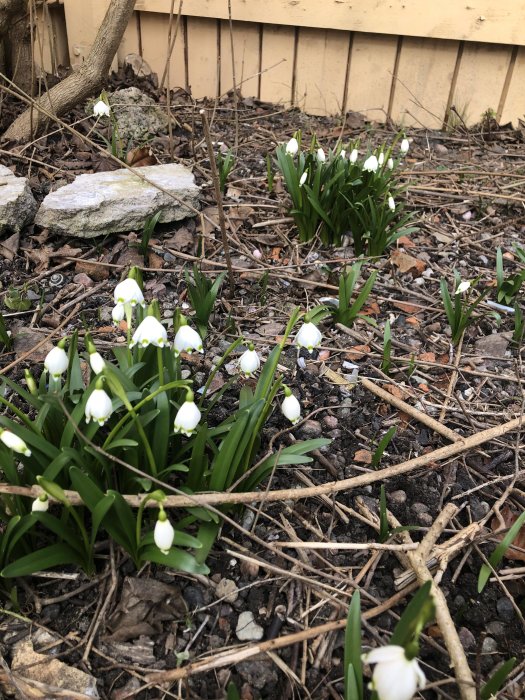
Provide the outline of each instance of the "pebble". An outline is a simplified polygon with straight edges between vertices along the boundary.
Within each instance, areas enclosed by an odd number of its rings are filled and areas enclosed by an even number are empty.
[[[200,587],[189,585],[184,589],[183,593],[183,597],[187,604],[190,609],[201,608],[205,603],[203,593]]]
[[[486,629],[487,633],[495,637],[503,637],[505,634],[505,626],[503,622],[497,621],[493,621],[487,624]]]
[[[338,420],[336,416],[327,415],[329,416],[324,416],[321,422],[325,429],[329,430],[333,430],[337,428],[338,424]]]
[[[226,578],[222,578],[219,582],[216,587],[216,594],[218,598],[223,598],[228,603],[234,603],[238,599],[239,595],[238,587],[234,581],[230,579]]]
[[[496,652],[498,648],[497,642],[491,637],[487,637],[483,640],[481,652],[483,654],[487,654]]]
[[[429,511],[429,507],[425,504],[417,502],[412,504],[411,509],[414,513],[426,513]]]
[[[393,504],[397,505],[401,505],[405,503],[407,499],[407,495],[405,491],[401,490],[397,490],[387,494],[387,499]]]
[[[90,288],[94,286],[94,282],[87,274],[83,273],[78,273],[73,278],[73,283],[80,284],[87,288]]]
[[[433,524],[434,520],[432,516],[429,513],[421,512],[417,514],[417,519],[420,525],[424,526],[425,527],[429,527]]]
[[[508,622],[512,621],[515,617],[516,613],[511,603],[508,598],[504,597],[497,600],[496,606],[498,615],[503,621]]]
[[[183,369],[181,372],[181,379],[189,379],[191,376],[191,371],[188,369]]]
[[[434,147],[434,152],[438,155],[447,155],[448,153],[448,149],[445,145],[437,143]]]
[[[323,429],[320,422],[315,420],[307,420],[301,427],[299,431],[300,436],[307,439],[321,437],[323,434]]]
[[[261,640],[264,634],[264,629],[256,623],[252,611],[244,611],[239,616],[236,628],[236,635],[239,641],[257,641]]]
[[[487,515],[490,507],[488,503],[484,501],[479,501],[476,499],[472,499],[471,505],[471,509],[472,515],[475,520],[480,520]]]
[[[465,651],[467,651],[475,648],[476,644],[476,640],[473,634],[466,627],[461,627],[458,632],[458,636]]]

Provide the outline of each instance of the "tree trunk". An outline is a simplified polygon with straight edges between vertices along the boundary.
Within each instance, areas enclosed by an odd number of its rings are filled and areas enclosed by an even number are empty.
[[[87,58],[81,67],[51,89],[35,102],[33,107],[22,113],[5,132],[4,138],[23,141],[31,139],[31,110],[33,113],[33,126],[35,130],[43,128],[51,119],[46,113],[59,117],[93,94],[100,90],[107,78],[110,67],[134,8],[135,0],[112,0]],[[0,23],[2,1],[0,0]],[[40,106],[45,112],[38,111]]]
[[[36,86],[35,73],[33,66],[33,51],[30,18],[27,3],[22,1],[22,6],[11,16],[7,32],[4,36],[6,64],[9,76],[19,89],[32,97]]]

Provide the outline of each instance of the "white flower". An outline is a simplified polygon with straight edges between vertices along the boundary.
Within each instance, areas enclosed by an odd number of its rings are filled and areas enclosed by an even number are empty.
[[[340,152],[340,155],[343,160],[346,156],[346,150],[344,149],[343,148]]]
[[[49,501],[48,496],[44,494],[32,501],[32,506],[31,508],[32,512],[45,512],[49,510]]]
[[[465,292],[470,288],[471,284],[472,283],[468,280],[464,281],[462,281],[458,286],[455,291],[455,294],[461,294]]]
[[[372,155],[364,162],[363,166],[363,170],[375,173],[377,170],[379,166],[378,160],[376,156]]]
[[[182,325],[177,332],[174,339],[174,351],[176,358],[182,351],[191,354],[194,349],[202,353],[203,351],[202,340],[198,332],[187,325]]]
[[[286,152],[287,154],[292,156],[296,155],[299,149],[299,145],[297,139],[294,137],[289,140],[289,141],[286,146]]]
[[[300,418],[301,412],[301,407],[300,403],[297,398],[293,395],[290,389],[287,386],[285,389],[285,397],[281,405],[281,410],[284,416],[294,424],[298,422]]]
[[[378,160],[378,165],[381,166],[383,165],[385,156],[383,152],[382,151],[379,155]]]
[[[362,657],[365,662],[371,664],[376,664],[372,678],[371,688],[376,691],[380,700],[410,700],[418,689],[423,689],[426,684],[426,678],[418,663],[417,659],[408,660],[403,647],[394,645],[389,645],[375,649]]]
[[[314,348],[320,345],[322,339],[322,335],[318,328],[312,322],[307,322],[302,325],[295,338],[295,342],[298,347],[302,347],[307,348],[311,354]]]
[[[388,200],[388,205],[389,209],[393,212],[395,211],[395,202],[393,197],[389,195]]]
[[[318,148],[317,153],[317,158],[319,162],[325,162],[326,160],[326,158],[324,150],[322,148]]]
[[[96,352],[92,352],[94,353],[90,353],[89,358],[90,365],[94,373],[98,375],[105,369],[106,364],[100,353]]]
[[[138,304],[144,305],[144,298],[141,290],[137,282],[131,278],[127,278],[115,286],[114,295],[114,301],[117,305],[121,304],[121,305],[129,303],[132,307]]]
[[[112,313],[112,318],[114,323],[117,324],[121,322],[124,319],[125,313],[124,305],[119,303],[113,308]]]
[[[401,142],[400,146],[400,150],[402,154],[406,154],[408,152],[410,145],[409,146],[409,142],[405,137]]]
[[[0,429],[0,439],[8,448],[13,450],[13,451],[26,456],[30,456],[31,452],[24,440],[10,430]]]
[[[154,530],[154,541],[157,547],[160,549],[163,554],[167,555],[174,541],[175,531],[166,515],[164,510],[160,510],[158,518]]]
[[[308,173],[306,170],[301,176],[301,177],[299,181],[299,186],[303,186],[307,179]]]
[[[249,349],[244,352],[240,358],[239,363],[240,368],[243,373],[248,377],[255,373],[260,367],[260,359],[252,344]]]
[[[146,316],[137,328],[133,335],[130,347],[131,348],[138,344],[142,347],[146,347],[151,344],[161,348],[168,344],[166,328],[153,316]]]
[[[394,162],[392,158],[389,158],[387,161],[387,167],[389,170],[393,170],[394,166]]]
[[[106,392],[102,389],[95,389],[91,394],[87,401],[85,408],[85,419],[87,424],[92,420],[102,426],[108,420],[112,413],[112,401]]]
[[[351,153],[349,158],[350,162],[354,164],[357,161],[358,157],[358,151],[357,149],[353,149]]]
[[[110,108],[108,104],[102,100],[100,100],[94,104],[93,113],[95,117],[110,116]]]
[[[193,392],[188,392],[185,402],[181,405],[175,417],[174,424],[174,432],[184,434],[189,437],[195,430],[201,418],[201,413],[194,401]]]
[[[44,361],[44,366],[46,370],[50,372],[51,376],[56,379],[60,377],[68,368],[68,356],[64,349],[59,346],[56,346],[48,353]]]

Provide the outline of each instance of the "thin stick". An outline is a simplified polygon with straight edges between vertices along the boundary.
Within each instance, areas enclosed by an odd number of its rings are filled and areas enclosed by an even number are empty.
[[[233,298],[235,294],[235,283],[230,254],[229,245],[226,229],[225,218],[223,206],[222,195],[211,138],[210,130],[205,109],[201,109],[200,113],[203,125],[206,143],[209,156],[210,166],[217,204],[219,220],[223,246],[228,273],[230,289],[230,297]]]

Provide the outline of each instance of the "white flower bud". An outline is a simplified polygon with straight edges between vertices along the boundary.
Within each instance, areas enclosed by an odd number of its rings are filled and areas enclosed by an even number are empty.
[[[68,369],[68,356],[64,349],[56,345],[46,356],[44,363],[44,367],[50,373],[53,378],[58,378]]]
[[[394,162],[392,158],[389,158],[387,161],[387,167],[389,170],[393,170],[394,166]]]
[[[363,170],[369,172],[373,172],[374,174],[377,170],[379,166],[378,160],[376,156],[372,155],[364,162],[363,166]]]
[[[349,159],[352,164],[353,164],[357,161],[358,157],[358,151],[357,149],[353,149],[350,155]]]
[[[288,155],[295,156],[297,153],[299,149],[299,145],[297,139],[294,137],[289,140],[289,141],[286,146],[286,152]]]
[[[115,286],[114,295],[114,304],[130,304],[132,307],[138,304],[144,305],[144,298],[141,290],[137,282],[131,278],[127,278]]]
[[[47,495],[43,494],[36,499],[32,502],[32,506],[31,508],[32,512],[47,512],[49,509],[49,500]]]
[[[388,200],[388,205],[389,209],[393,212],[395,211],[395,202],[393,197],[389,195]]]
[[[89,354],[89,360],[91,368],[96,375],[102,373],[106,366],[106,364],[100,353],[94,352]]]
[[[471,285],[471,281],[467,280],[466,281],[462,281],[458,286],[455,291],[455,294],[461,294],[465,292],[469,289]]]
[[[383,152],[380,152],[378,159],[378,165],[381,166],[383,165],[385,156]]]
[[[85,419],[87,424],[92,420],[102,426],[108,420],[112,413],[112,401],[106,392],[102,389],[95,389],[88,398],[85,408]]]
[[[110,116],[110,108],[108,104],[103,100],[99,100],[99,101],[95,103],[93,109],[93,113],[95,117]]]
[[[183,434],[190,437],[195,430],[201,418],[201,413],[194,401],[193,392],[188,392],[186,400],[179,409],[175,417],[174,424],[174,432]]]
[[[119,324],[124,318],[125,316],[125,312],[124,305],[119,303],[113,308],[112,313],[112,319],[115,324]]]
[[[260,369],[260,359],[252,344],[249,349],[244,352],[240,358],[239,363],[240,368],[242,372],[245,376],[249,377]]]
[[[0,440],[10,449],[17,453],[27,456],[31,456],[31,451],[28,447],[24,440],[22,439],[12,431],[4,429],[0,429]]]
[[[317,158],[319,162],[324,163],[326,160],[326,158],[324,150],[322,148],[318,148],[317,153]]]
[[[344,149],[343,148],[340,152],[340,157],[344,159],[346,158],[346,150]]]
[[[408,151],[410,146],[409,142],[405,137],[401,142],[400,146],[400,150],[402,154],[406,154]]]
[[[299,186],[303,186],[307,179],[308,173],[307,171],[304,171],[300,178],[299,182]]]
[[[363,656],[364,662],[376,665],[372,677],[371,688],[376,691],[380,700],[411,700],[418,689],[423,689],[426,684],[426,678],[416,658],[411,660],[407,659],[404,648],[396,645],[388,645],[374,650]]]
[[[284,416],[294,424],[298,422],[300,418],[301,414],[301,407],[300,403],[288,387],[285,387],[285,397],[281,405],[281,410]]]
[[[307,322],[302,325],[295,338],[295,344],[299,347],[305,347],[311,354],[315,347],[319,346],[322,340],[322,335],[318,328],[312,322]]]
[[[153,316],[146,316],[137,328],[133,336],[129,347],[131,348],[138,344],[142,347],[146,347],[151,344],[161,348],[168,344],[166,328]]]
[[[154,541],[156,545],[161,551],[163,554],[167,555],[174,541],[175,531],[166,515],[164,510],[160,510],[158,518],[154,530]]]
[[[177,332],[174,339],[174,351],[176,358],[182,351],[191,354],[194,349],[201,353],[203,352],[202,340],[197,331],[187,325],[182,325]]]

